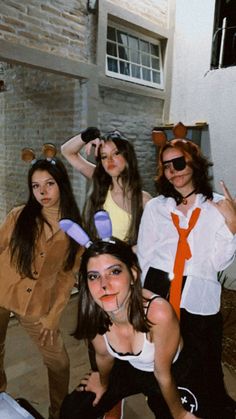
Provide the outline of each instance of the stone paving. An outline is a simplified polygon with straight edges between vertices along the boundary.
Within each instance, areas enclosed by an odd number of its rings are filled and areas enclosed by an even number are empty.
[[[8,392],[15,398],[26,398],[36,410],[46,419],[48,418],[47,410],[48,406],[47,375],[40,356],[35,347],[17,321],[13,318],[8,329],[6,353],[6,369],[8,380]],[[79,342],[69,335],[75,329],[77,298],[75,294],[71,299],[64,313],[62,320],[62,329],[66,345],[71,361],[71,374],[70,391],[78,384],[80,378],[89,369],[89,365],[86,346],[83,342]],[[144,396],[140,395],[126,399],[124,419],[152,419],[153,415],[147,407]],[[229,393],[236,399],[236,373],[228,361],[224,366],[225,380]]]

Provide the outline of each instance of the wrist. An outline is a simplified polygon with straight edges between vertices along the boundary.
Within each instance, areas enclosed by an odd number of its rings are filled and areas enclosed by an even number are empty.
[[[83,134],[83,132],[81,132],[80,135],[80,137],[84,145],[89,143],[91,140],[90,138],[86,138]]]
[[[99,129],[95,127],[88,127],[80,133],[82,141],[86,144],[90,142],[91,141],[95,140],[95,139],[100,137],[101,134]]]
[[[99,373],[100,377],[100,381],[101,385],[104,389],[107,389],[109,381],[109,375],[105,374],[103,374]]]

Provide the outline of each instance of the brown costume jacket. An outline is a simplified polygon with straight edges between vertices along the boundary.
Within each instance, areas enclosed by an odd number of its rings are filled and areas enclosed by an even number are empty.
[[[79,270],[80,259],[82,252],[82,248],[78,253],[73,270],[64,272],[63,267],[66,257],[69,240],[65,233],[60,229],[47,240],[44,230],[39,238],[33,268],[34,279],[23,277],[16,271],[16,267],[12,265],[10,259],[9,244],[15,223],[23,207],[22,206],[13,209],[7,216],[0,228],[0,306],[27,318],[31,318],[36,320],[42,316],[47,317],[48,328],[53,329],[57,327],[61,314],[69,299],[75,280],[75,273]]]

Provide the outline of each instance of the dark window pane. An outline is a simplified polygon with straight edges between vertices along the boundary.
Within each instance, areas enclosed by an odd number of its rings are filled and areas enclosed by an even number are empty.
[[[236,27],[233,28],[231,29],[227,29],[225,38],[224,49],[223,62],[224,66],[227,66],[236,65]],[[235,26],[236,26],[236,22],[235,21]]]
[[[130,59],[128,57],[128,48],[126,48],[119,46],[118,49],[119,53],[119,57],[122,59],[126,60]]]
[[[212,42],[212,47],[211,68],[218,68],[232,66],[236,66],[236,7],[235,0],[215,0],[215,13],[214,30]],[[223,27],[225,27],[225,36],[223,39]]]
[[[160,70],[160,66],[159,59],[155,58],[152,57],[151,59],[152,67],[153,69]]]
[[[106,51],[107,55],[107,67],[108,71],[128,77],[127,79],[131,77],[138,80],[143,81],[143,84],[149,84],[144,81],[159,84],[161,80],[160,67],[161,66],[160,59],[160,46],[141,39],[136,36],[130,35],[123,30],[119,30],[109,26],[108,31]],[[119,78],[125,78],[124,76]]]
[[[150,44],[151,49],[151,53],[152,55],[159,56],[159,47],[158,45]]]
[[[151,52],[149,50],[149,43],[144,41],[140,41],[140,50],[145,52],[147,53]]]
[[[130,67],[129,63],[124,62],[120,61],[120,74],[129,75],[130,75]]]
[[[139,65],[140,61],[140,55],[139,51],[133,50],[131,48],[130,53],[130,61],[134,63],[138,63]]]
[[[116,44],[109,42],[107,42],[107,54],[115,57],[117,56],[116,45]]]
[[[140,80],[141,76],[141,70],[139,66],[133,65],[131,67],[132,73],[132,77],[139,78]]]
[[[110,40],[116,41],[116,29],[113,28],[108,26],[107,34],[107,38]]]
[[[143,79],[147,81],[151,81],[151,74],[150,70],[146,69],[147,68],[142,68],[143,75]]]
[[[160,84],[160,73],[155,71],[152,72],[153,82],[156,83]]]
[[[108,70],[114,72],[118,73],[118,64],[117,60],[111,58],[107,58],[107,62]]]
[[[143,54],[142,52],[141,57],[141,61],[142,65],[149,67],[150,67],[150,56],[146,54]]]
[[[139,45],[138,38],[130,36],[129,37],[128,39],[129,43],[129,47],[135,50],[138,50],[139,49]]]
[[[127,46],[128,45],[127,34],[123,32],[119,31],[117,31],[117,34],[118,42],[124,45],[125,46]]]

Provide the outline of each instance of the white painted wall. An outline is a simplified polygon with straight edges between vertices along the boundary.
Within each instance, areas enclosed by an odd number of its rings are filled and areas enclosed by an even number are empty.
[[[236,67],[230,67],[222,69],[210,70],[211,51],[213,28],[215,0],[176,0],[176,14],[174,44],[173,75],[169,122],[177,123],[179,120],[186,124],[193,124],[197,121],[206,121],[209,125],[209,147],[214,165],[213,171],[215,188],[220,192],[219,183],[220,179],[224,179],[234,196],[236,193]],[[229,270],[229,276],[236,279],[236,262]]]
[[[215,0],[176,0],[176,24],[174,40],[173,79],[169,122],[176,122],[181,121],[186,124],[193,124],[197,121],[206,121],[209,125],[209,135],[211,154],[214,165],[214,179],[215,187],[219,191],[219,180],[224,179],[232,192],[236,195],[236,77],[236,67],[230,67],[222,69],[210,70],[211,51],[214,15]]]

